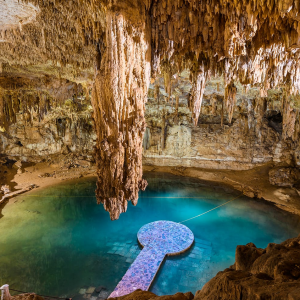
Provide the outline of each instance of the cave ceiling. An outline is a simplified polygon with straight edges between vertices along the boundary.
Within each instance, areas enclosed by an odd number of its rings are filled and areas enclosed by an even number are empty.
[[[224,107],[231,121],[238,92],[257,91],[257,97],[265,98],[276,89],[281,89],[285,93],[284,103],[286,118],[296,118],[290,103],[299,93],[300,85],[299,49],[300,45],[300,0],[197,0],[57,0],[34,0],[30,1],[0,0],[0,82],[2,98],[0,96],[0,122],[4,122],[2,104],[9,82],[26,84],[28,80],[47,87],[44,81],[81,84],[86,93],[91,95],[94,112],[94,119],[97,136],[96,156],[98,173],[97,198],[110,213],[111,219],[117,219],[121,213],[126,211],[128,199],[136,205],[139,191],[148,185],[142,178],[142,140],[146,126],[144,115],[150,82],[155,92],[155,78],[162,77],[168,98],[179,96],[171,89],[179,73],[186,72],[191,91],[187,95],[195,126],[198,121],[205,87],[218,79],[224,95]]]

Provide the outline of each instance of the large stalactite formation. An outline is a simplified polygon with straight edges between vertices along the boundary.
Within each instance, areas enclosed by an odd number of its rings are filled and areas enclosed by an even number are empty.
[[[96,150],[98,178],[97,198],[110,213],[112,219],[118,218],[120,213],[126,211],[127,200],[131,200],[134,205],[137,201],[138,190],[147,184],[142,180],[142,141],[145,128],[144,113],[150,76],[154,79],[159,75],[163,75],[167,93],[166,98],[172,100],[172,81],[176,80],[176,75],[185,69],[189,69],[192,88],[189,103],[195,125],[197,125],[206,82],[216,75],[223,76],[225,84],[224,106],[231,121],[236,103],[237,83],[242,84],[244,89],[255,86],[260,92],[261,97],[256,101],[263,101],[270,89],[282,88],[285,92],[283,99],[283,139],[293,139],[298,113],[293,105],[294,97],[298,97],[300,86],[300,64],[299,60],[300,36],[300,0],[270,0],[266,1],[252,0],[123,0],[80,0],[62,1],[25,0],[25,3],[32,3],[36,9],[33,23],[13,25],[11,28],[0,26],[0,71],[14,76],[38,72],[40,76],[53,75],[89,85],[93,84],[93,103],[95,124],[98,140]],[[5,95],[0,94],[0,130],[3,125],[3,111]],[[40,66],[33,70],[30,66]],[[9,0],[16,4],[18,0]],[[92,79],[94,69],[96,76]],[[156,92],[159,100],[159,91]]]
[[[149,23],[146,19],[145,10],[141,12],[138,3],[133,3],[133,7],[124,14],[120,13],[119,8],[115,6],[106,14],[106,48],[102,55],[101,66],[96,75],[92,99],[97,136],[98,137],[96,151],[98,180],[96,194],[99,203],[103,203],[105,209],[110,212],[111,219],[118,219],[120,213],[127,211],[127,200],[131,201],[133,205],[137,205],[139,189],[145,190],[147,183],[142,178],[142,145],[144,132],[146,127],[144,114],[150,77],[150,65],[151,55],[150,48]]]

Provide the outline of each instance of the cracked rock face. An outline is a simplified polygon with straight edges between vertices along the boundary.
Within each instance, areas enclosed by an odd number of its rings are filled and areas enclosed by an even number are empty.
[[[300,31],[299,2],[295,0],[245,1],[210,0],[202,1],[180,0],[126,0],[121,2],[114,0],[95,0],[47,1],[37,0],[15,1],[0,1],[1,8],[0,45],[0,73],[15,80],[21,75],[28,78],[50,76],[82,84],[87,91],[93,85],[93,102],[95,126],[97,138],[96,154],[99,180],[97,191],[98,202],[103,204],[115,220],[126,208],[128,199],[136,205],[138,189],[145,187],[141,170],[143,136],[145,129],[144,113],[148,86],[152,75],[152,81],[161,76],[164,81],[166,101],[174,103],[175,110],[179,111],[181,95],[180,90],[173,90],[173,82],[183,70],[188,70],[191,89],[186,96],[194,125],[198,125],[206,87],[214,77],[222,75],[224,88],[222,97],[210,100],[221,121],[221,125],[233,123],[238,103],[237,96],[240,90],[248,90],[254,87],[259,91],[259,96],[247,106],[247,115],[239,120],[248,124],[254,131],[259,142],[266,137],[258,131],[262,126],[267,105],[265,99],[276,89],[281,88],[284,95],[282,102],[282,135],[285,140],[295,141],[299,131],[297,100],[300,87],[299,35]],[[0,100],[0,132],[6,131],[4,113],[6,100]],[[182,127],[177,133],[186,137],[185,144],[194,138]],[[166,125],[161,133],[162,149],[166,146]],[[163,115],[163,123],[168,125],[167,115]],[[160,99],[159,90],[156,86],[155,93]]]

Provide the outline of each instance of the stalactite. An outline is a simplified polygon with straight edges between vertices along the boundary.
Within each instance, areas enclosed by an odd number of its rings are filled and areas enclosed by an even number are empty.
[[[162,150],[165,149],[166,135],[166,112],[164,108],[162,116],[162,122],[161,120],[162,125],[161,130],[161,146]]]
[[[204,93],[207,75],[207,73],[205,70],[204,66],[202,65],[196,76],[193,83],[191,95],[191,107],[193,122],[195,126],[197,126],[199,117],[200,115],[202,102]]]
[[[180,0],[166,4],[164,1],[154,1],[151,10],[151,14],[153,18],[152,33],[153,56],[152,60],[153,72],[157,74],[160,67],[160,60],[167,58],[170,64],[176,65],[179,73],[183,64],[192,70],[199,61],[206,61],[212,74],[225,73],[225,85],[229,85],[234,80],[239,79],[242,84],[247,85],[259,84],[261,88],[261,97],[266,97],[268,89],[273,88],[283,83],[290,85],[290,92],[294,94],[300,90],[299,65],[299,50],[300,23],[297,17],[299,4],[292,0],[288,10],[281,8],[286,6],[284,1],[279,1],[271,5],[253,0],[239,2],[239,6],[224,0],[218,2],[214,1],[202,1],[200,2]]]
[[[118,219],[121,212],[127,211],[127,200],[131,201],[133,205],[137,205],[139,189],[145,189],[147,183],[142,178],[142,151],[143,135],[146,127],[144,116],[145,105],[150,79],[150,63],[151,55],[150,48],[149,31],[145,14],[139,12],[138,5],[133,14],[118,14],[116,6],[106,13],[106,50],[103,54],[100,69],[97,73],[92,95],[92,102],[94,110],[94,118],[97,137],[96,155],[98,180],[96,194],[98,203],[103,203],[104,207],[110,214],[112,220]]]
[[[63,106],[68,97],[71,97],[75,92],[79,93],[82,87],[66,80],[58,80],[55,78],[48,77],[46,82],[39,78],[33,79],[29,79],[21,77],[1,77],[0,82],[0,103],[0,131],[3,132],[7,130],[9,126],[18,122],[17,118],[23,119],[25,126],[33,126],[34,120],[36,119],[41,122],[49,112],[55,110],[56,106],[55,103],[59,103],[59,106]],[[73,100],[74,109],[78,108]]]
[[[167,100],[168,103],[170,98],[172,94],[171,88],[172,90],[171,77],[171,72],[168,70],[164,72],[164,79],[165,91],[166,91],[168,95]]]
[[[225,106],[227,110],[228,114],[228,122],[231,123],[232,121],[232,120],[234,109],[236,102],[236,97],[237,89],[234,84],[235,83],[231,83],[225,87]]]
[[[160,98],[160,89],[159,91],[160,87],[158,83],[156,86],[155,84],[154,95],[154,96],[157,101],[157,102],[159,106]]]
[[[33,0],[23,0],[38,7],[41,13],[36,16],[37,22],[7,30],[1,30],[0,53],[0,72],[17,69],[17,74],[24,72],[31,75],[28,66],[44,66],[50,62],[56,69],[57,76],[80,82],[85,80],[92,84],[93,70],[96,69],[96,79],[93,89],[93,103],[98,140],[97,145],[98,184],[97,193],[98,201],[103,203],[113,219],[118,218],[120,213],[126,210],[128,199],[136,205],[138,188],[145,186],[141,172],[141,148],[144,129],[144,110],[150,74],[150,64],[153,77],[159,74],[163,75],[166,93],[165,100],[174,97],[172,82],[173,75],[186,69],[190,70],[192,87],[191,96],[188,100],[194,124],[197,126],[206,82],[211,75],[224,75],[225,94],[221,114],[221,125],[224,125],[224,112],[231,124],[236,103],[237,89],[233,82],[240,83],[245,87],[260,87],[260,97],[266,97],[269,89],[285,86],[288,92],[283,104],[283,139],[292,138],[297,112],[287,97],[300,93],[300,35],[299,0],[262,1],[252,0],[233,1],[225,0],[185,0],[167,1],[141,0],[119,1],[114,0],[72,1],[57,0],[53,1]],[[26,120],[32,122],[33,110],[39,107],[40,117],[44,117],[48,110],[47,101],[49,94],[40,93],[38,104],[24,94],[21,105]],[[14,121],[18,110],[15,100],[4,101],[0,100],[0,120],[3,126]],[[255,126],[250,110],[254,106],[249,104],[248,124],[251,128]],[[155,98],[159,106],[160,100],[159,86],[155,86]],[[166,129],[164,124],[162,131],[164,146]],[[41,68],[43,76],[51,70]],[[177,97],[175,111],[178,111]],[[259,123],[263,116],[259,113]],[[221,88],[218,82],[217,91]]]

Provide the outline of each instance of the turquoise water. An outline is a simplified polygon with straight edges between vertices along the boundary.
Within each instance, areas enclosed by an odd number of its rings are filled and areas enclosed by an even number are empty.
[[[103,286],[107,289],[100,296],[105,298],[115,287],[139,252],[136,235],[140,227],[150,222],[158,220],[168,220],[180,222],[209,210],[240,195],[229,188],[189,178],[178,177],[162,173],[146,173],[145,176],[149,183],[147,190],[141,193],[138,205],[134,207],[129,203],[127,213],[121,215],[120,220],[112,222],[102,206],[96,204],[94,193],[96,178],[82,179],[31,192],[13,199],[6,205],[2,212],[4,216],[0,221],[0,285],[7,283],[13,288],[23,291],[35,292],[43,295],[72,296],[79,299],[78,293],[81,288]],[[157,276],[151,290],[159,295],[198,290],[219,271],[228,267],[234,263],[235,249],[237,245],[253,242],[259,247],[266,247],[269,242],[277,243],[298,235],[300,231],[300,218],[281,210],[266,202],[243,197],[207,214],[184,223],[193,231],[196,241],[192,249],[180,256],[167,259]]]

